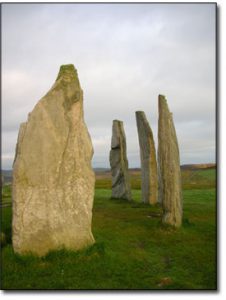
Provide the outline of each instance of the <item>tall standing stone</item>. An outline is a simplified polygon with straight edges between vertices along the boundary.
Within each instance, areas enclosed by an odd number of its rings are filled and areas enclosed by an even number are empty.
[[[173,121],[172,114],[169,110],[165,96],[159,95],[159,110],[158,133],[158,156],[160,172],[161,176],[162,188],[162,194],[163,216],[163,223],[178,227],[182,224],[182,203],[181,180],[179,150],[176,133]]]
[[[94,239],[91,231],[92,209],[93,204],[95,176],[91,166],[93,151],[91,140],[83,117],[83,92],[81,88],[76,70],[73,65],[63,65],[60,69],[56,82],[50,90],[37,104],[29,115],[26,123],[21,124],[19,132],[13,169],[13,247],[16,252],[21,254],[29,252],[39,255],[44,255],[50,250],[62,248],[77,250],[94,243]]]
[[[158,181],[157,168],[156,153],[153,135],[151,128],[149,124],[143,111],[136,111],[136,118],[137,126],[139,141],[140,148],[141,170],[141,179],[142,199],[144,203],[155,204],[157,203],[158,193]]]
[[[131,200],[131,191],[130,178],[128,168],[128,163],[126,151],[127,151],[126,146],[126,138],[122,121],[117,120],[113,120],[112,133],[111,147],[110,156],[110,161],[112,176],[112,198],[117,198]]]

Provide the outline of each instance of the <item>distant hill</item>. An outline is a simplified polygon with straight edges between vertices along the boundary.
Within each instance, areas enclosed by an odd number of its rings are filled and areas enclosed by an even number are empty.
[[[216,164],[214,163],[207,163],[205,164],[187,164],[181,165],[181,169],[184,170],[193,170],[208,169],[212,169],[216,168]],[[105,172],[106,173],[110,172],[110,169],[108,168],[94,168],[94,171],[96,174]],[[133,173],[134,172],[139,172],[140,170],[140,168],[130,168],[129,171]]]
[[[206,164],[189,164],[181,165],[181,169],[184,170],[193,170],[208,169],[212,169],[216,168],[216,164],[214,163],[208,163]]]
[[[2,175],[7,176],[12,176],[12,170],[2,170]]]
[[[111,170],[108,168],[94,168],[94,172],[107,172]]]
[[[2,174],[4,184],[11,183],[12,181],[12,170],[2,170],[1,172],[1,176]]]

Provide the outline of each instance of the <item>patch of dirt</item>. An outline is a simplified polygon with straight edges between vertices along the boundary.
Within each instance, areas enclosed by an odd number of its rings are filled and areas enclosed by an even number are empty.
[[[173,281],[172,280],[170,277],[163,277],[165,278],[161,278],[158,284],[157,283],[158,287],[162,287],[166,286],[171,285]]]

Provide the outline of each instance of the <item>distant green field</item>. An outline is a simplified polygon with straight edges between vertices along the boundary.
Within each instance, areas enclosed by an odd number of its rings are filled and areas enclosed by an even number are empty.
[[[208,190],[211,186],[212,188],[216,187],[216,169],[206,169],[202,170],[186,170],[182,171],[182,183],[183,189],[203,189],[207,188]]]
[[[216,186],[216,170],[214,169],[206,169],[202,170],[182,170],[181,175],[182,173],[182,185],[183,189],[205,189],[205,188],[209,189],[210,187],[213,188]],[[97,178],[96,181],[96,188],[109,189],[111,188],[111,178]],[[141,189],[141,179],[140,172],[135,173],[137,174],[133,174],[129,177],[131,177],[131,183],[132,189]]]
[[[6,244],[2,249],[2,289],[149,289],[153,290],[170,289],[206,289],[215,290],[217,285],[216,280],[216,199],[215,190],[212,186],[215,176],[211,169],[191,176],[199,181],[194,189],[189,189],[189,178],[186,174],[187,186],[183,191],[184,213],[183,226],[177,230],[161,225],[161,209],[158,205],[153,207],[141,203],[141,190],[133,189],[132,194],[134,201],[130,203],[122,200],[110,200],[111,193],[110,189],[97,188],[94,201],[92,229],[96,242],[93,246],[78,252],[60,250],[51,252],[42,259],[31,255],[21,256],[13,253],[11,242],[11,207],[2,208],[2,229],[6,236]],[[199,182],[206,183],[205,188],[197,189]],[[209,188],[206,186],[209,181]],[[102,184],[105,185],[104,178]]]

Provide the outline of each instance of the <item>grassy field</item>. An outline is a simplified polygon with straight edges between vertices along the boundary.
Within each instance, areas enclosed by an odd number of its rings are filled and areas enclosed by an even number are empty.
[[[161,209],[158,205],[153,207],[140,203],[141,193],[132,180],[133,192],[133,202],[110,199],[111,189],[101,187],[106,186],[108,179],[97,179],[93,215],[93,232],[96,241],[94,245],[82,251],[77,252],[61,250],[51,252],[44,257],[40,258],[31,255],[21,256],[13,253],[11,242],[11,207],[2,208],[2,229],[6,236],[6,243],[2,249],[2,289],[151,289],[156,290],[169,289],[216,289],[216,214],[215,175],[214,170],[202,170],[188,176],[183,173],[183,190],[184,212],[183,226],[177,230],[161,225]],[[10,188],[5,188],[3,192],[3,201],[10,198]],[[191,188],[191,176],[196,185]]]
[[[201,170],[203,169],[191,170],[182,170],[181,175],[182,173],[182,186],[183,190],[188,189],[204,189],[215,188],[216,184],[216,170],[215,168],[213,169],[209,169]],[[96,179],[96,188],[111,189],[111,175],[108,171],[107,173],[99,173]],[[140,171],[132,171],[134,172],[130,172],[131,183],[132,189],[136,189],[140,190],[141,188],[141,178]]]

